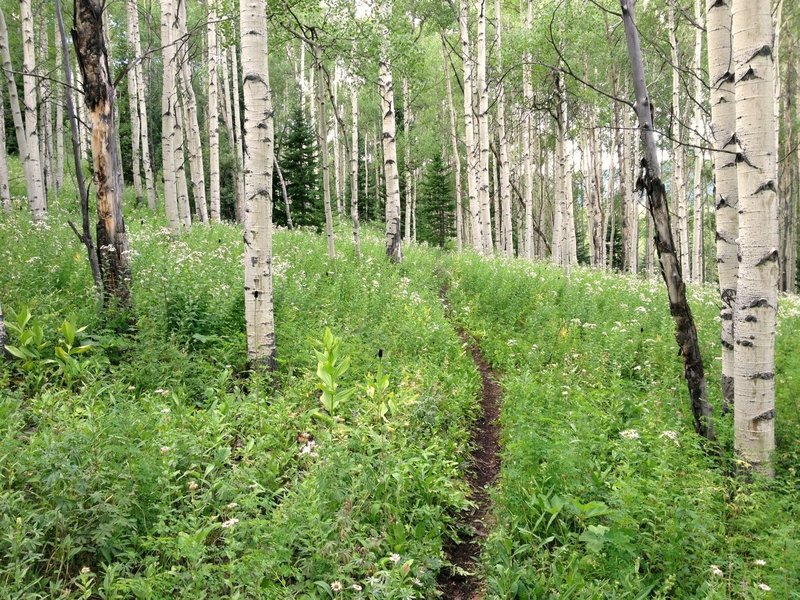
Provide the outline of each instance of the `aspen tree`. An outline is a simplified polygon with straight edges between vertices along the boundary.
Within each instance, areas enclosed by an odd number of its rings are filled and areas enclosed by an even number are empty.
[[[208,47],[208,77],[207,86],[208,108],[207,118],[208,122],[209,150],[209,184],[210,218],[212,222],[219,222],[221,217],[220,200],[219,129],[219,111],[217,63],[219,59],[218,54],[217,31],[216,27],[217,15],[216,9],[218,0],[209,0],[208,7],[207,41]]]
[[[27,141],[27,157],[31,170],[33,183],[32,196],[28,197],[35,221],[41,220],[46,212],[47,202],[45,194],[38,127],[38,101],[36,71],[34,30],[31,0],[20,0],[20,16],[22,28],[23,58],[22,76],[24,95],[25,117],[25,130]]]
[[[323,202],[327,243],[327,251],[329,259],[335,259],[335,247],[330,184],[330,171],[328,147],[328,134],[327,111],[325,97],[322,57],[322,49],[315,40],[313,43],[316,72],[316,102],[318,114],[317,133],[317,142],[320,155],[320,162],[322,174],[323,194]]]
[[[244,101],[244,132],[247,152],[244,156],[245,213],[244,232],[245,309],[248,359],[251,364],[273,370],[277,368],[272,277],[272,176],[274,145],[273,134],[274,130],[269,71],[266,7],[264,0],[240,0],[240,26],[242,61],[242,77]]]
[[[40,151],[45,199],[49,191],[53,191],[57,198],[57,189],[54,179],[55,164],[54,155],[54,142],[52,104],[52,88],[49,76],[39,76],[37,72],[36,85],[39,96],[39,135]],[[36,49],[36,58],[40,71],[47,68],[50,44],[48,27],[39,24]]]
[[[406,243],[410,242],[411,232],[411,219],[412,213],[411,209],[412,199],[412,176],[410,163],[411,161],[410,136],[411,113],[410,104],[410,96],[408,80],[405,76],[402,81],[403,106],[404,152],[405,192],[405,219],[404,234],[403,238]]]
[[[161,34],[163,73],[162,96],[162,173],[163,177],[165,209],[170,230],[174,233],[180,232],[181,226],[178,209],[177,183],[175,157],[175,128],[174,124],[178,111],[177,102],[175,68],[175,46],[172,42],[172,29],[171,22],[174,18],[173,11],[173,0],[161,0]]]
[[[738,259],[738,191],[736,157],[737,148],[736,135],[736,106],[735,102],[731,28],[732,20],[730,0],[724,0],[709,4],[707,15],[708,55],[712,128],[714,147],[713,157],[715,188],[717,266],[722,307],[720,313],[721,320],[722,374],[721,379],[723,404],[725,411],[734,404],[734,314],[737,283]]]
[[[338,102],[338,83],[336,75],[338,69],[334,68],[334,79],[331,83],[332,91],[333,134],[332,139],[334,167],[334,189],[336,197],[336,207],[338,216],[342,215],[343,211],[343,188],[344,178],[342,175],[341,166],[343,162],[340,150],[339,135]]]
[[[176,94],[175,117],[173,124],[174,156],[175,171],[178,214],[182,229],[190,229],[192,223],[187,181],[186,174],[186,166],[184,129],[184,114],[183,105],[178,94]],[[176,70],[176,83],[180,76]]]
[[[138,105],[141,159],[145,177],[145,184],[148,209],[156,210],[157,200],[155,178],[150,150],[150,139],[146,99],[144,71],[138,14],[138,0],[129,0],[129,12],[132,28],[130,42],[133,46],[136,59],[133,69],[135,73],[137,92],[135,100]]]
[[[508,148],[508,142],[505,119],[505,88],[501,78],[497,85],[497,123],[499,139],[499,165],[500,177],[499,181],[501,212],[502,233],[501,238],[501,252],[509,257],[514,256],[512,223],[511,190]],[[495,45],[499,71],[502,72],[502,23],[500,5],[500,0],[495,0],[496,41]]]
[[[461,172],[461,163],[458,142],[456,122],[456,116],[453,98],[452,85],[448,66],[447,51],[444,36],[442,38],[444,74],[447,88],[447,93],[448,111],[450,119],[450,133],[452,148],[452,154],[454,165],[456,203],[455,210],[457,250],[460,252],[463,248],[464,243],[463,236],[463,230],[464,224],[462,195]]]
[[[634,0],[620,0],[623,20],[636,100],[635,105],[644,152],[642,160],[642,171],[639,184],[647,194],[649,206],[655,225],[655,235],[662,275],[667,291],[671,313],[675,321],[675,335],[684,363],[684,376],[687,382],[696,432],[712,441],[716,437],[713,424],[712,409],[708,401],[705,375],[695,323],[686,296],[686,290],[675,248],[671,227],[665,187],[661,179],[661,172],[653,125],[652,105],[645,78],[644,62],[634,15]]]
[[[633,172],[631,154],[635,145],[631,127],[630,112],[623,108],[622,113],[622,120],[623,154],[621,168],[625,175],[625,185],[623,189],[624,202],[625,246],[625,258],[623,269],[628,272],[635,274],[638,270],[638,236],[639,238],[637,204],[634,196],[633,181]]]
[[[118,171],[122,168],[118,162],[114,126],[114,91],[108,67],[108,59],[103,30],[103,6],[101,0],[75,0],[73,35],[79,66],[83,74],[85,105],[91,117],[92,153],[97,204],[97,246],[105,303],[115,302],[122,306],[128,305],[130,300],[130,261],[127,237],[122,208],[122,192]]]
[[[4,101],[2,94],[2,86],[0,86],[0,202],[4,210],[7,212],[11,210],[11,200],[9,184],[8,161],[6,146],[5,115]],[[2,344],[0,344],[0,350],[2,350]]]
[[[483,252],[483,239],[481,219],[481,207],[478,196],[479,162],[479,149],[475,139],[475,128],[473,108],[473,75],[475,67],[472,55],[469,37],[469,0],[460,0],[459,19],[460,40],[462,51],[464,76],[463,77],[463,91],[466,154],[467,162],[467,184],[469,204],[470,238],[469,243],[479,252]]]
[[[9,338],[6,330],[2,308],[2,304],[0,301],[0,359],[8,358],[8,351],[6,350],[6,346],[9,342]]]
[[[178,77],[180,82],[184,125],[183,130],[189,157],[189,162],[193,196],[197,213],[202,222],[208,222],[208,212],[205,187],[205,179],[201,140],[196,96],[192,82],[192,71],[188,49],[188,38],[186,4],[186,0],[180,0],[177,24],[181,50],[178,55],[179,69]]]
[[[524,179],[525,229],[524,235],[526,256],[530,261],[535,257],[533,227],[533,167],[531,157],[531,134],[532,124],[531,113],[533,101],[533,91],[531,82],[532,58],[531,53],[526,51],[522,70],[523,86],[523,102],[522,141]],[[533,14],[533,0],[525,0],[525,29],[529,36],[532,30]]]
[[[488,87],[486,73],[487,69],[486,60],[486,5],[489,0],[476,0],[477,20],[477,62],[476,66],[477,96],[478,107],[477,118],[479,153],[478,173],[479,177],[478,195],[480,210],[482,241],[483,254],[491,255],[493,251],[493,246],[490,207],[490,175],[489,171],[490,145],[488,121]]]
[[[138,204],[143,201],[144,195],[144,189],[142,178],[140,148],[141,141],[140,116],[138,106],[139,84],[135,66],[129,66],[127,74],[130,123],[131,129],[131,154],[133,183]],[[139,35],[135,25],[138,21],[138,8],[136,0],[127,0],[127,32],[130,49],[129,54],[133,54],[131,61],[135,64],[140,60],[134,44],[134,38]]]
[[[682,112],[680,102],[680,58],[676,33],[675,10],[675,0],[669,0],[668,15],[669,40],[671,48],[672,74],[672,145],[671,149],[672,165],[672,185],[677,217],[675,226],[678,239],[678,250],[682,273],[686,278],[690,277],[690,264],[688,225],[688,214],[685,171],[685,153],[682,141]]]
[[[360,252],[359,212],[358,203],[358,172],[359,150],[358,123],[358,84],[355,75],[352,75],[350,80],[351,104],[351,132],[350,179],[351,194],[350,207],[354,248],[355,256],[359,258]]]
[[[66,95],[61,85],[55,85],[53,88],[55,108],[55,146],[56,158],[54,178],[56,188],[59,192],[63,186],[64,176],[65,151],[64,138],[64,99]],[[61,45],[58,41],[59,35],[58,25],[56,22],[55,29],[55,72],[61,72],[63,69],[63,56]]]
[[[694,0],[695,38],[693,62],[694,88],[694,107],[692,121],[692,150],[694,161],[693,188],[694,209],[693,213],[692,276],[692,281],[703,282],[703,211],[705,194],[702,188],[702,176],[704,157],[701,132],[702,124],[704,84],[702,66],[702,46],[704,26],[704,20],[701,5],[701,0]]]
[[[737,160],[739,266],[734,317],[734,445],[741,458],[756,470],[773,476],[772,454],[775,448],[774,424],[775,420],[775,334],[778,297],[777,143],[772,98],[774,87],[774,32],[770,0],[732,0],[731,9],[732,18],[733,62],[735,69],[736,138],[741,148]]]

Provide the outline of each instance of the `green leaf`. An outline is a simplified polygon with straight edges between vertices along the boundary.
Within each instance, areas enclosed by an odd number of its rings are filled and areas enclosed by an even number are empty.
[[[14,347],[16,346],[5,345],[5,349],[11,354],[16,357],[23,360],[28,360],[34,357],[28,352],[20,348]]]

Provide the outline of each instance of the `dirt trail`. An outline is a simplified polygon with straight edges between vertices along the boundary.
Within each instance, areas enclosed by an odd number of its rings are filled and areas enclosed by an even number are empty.
[[[470,491],[469,498],[476,506],[460,515],[460,523],[466,531],[459,542],[449,542],[445,547],[447,557],[455,568],[441,570],[438,580],[438,587],[443,597],[449,600],[479,600],[485,596],[484,583],[478,574],[482,542],[489,532],[487,520],[491,515],[491,500],[488,489],[495,483],[500,468],[499,447],[499,417],[502,398],[502,391],[491,368],[477,345],[465,331],[459,328],[457,333],[468,347],[481,376],[481,400],[482,414],[473,427],[470,438],[473,449],[470,466],[467,475]]]

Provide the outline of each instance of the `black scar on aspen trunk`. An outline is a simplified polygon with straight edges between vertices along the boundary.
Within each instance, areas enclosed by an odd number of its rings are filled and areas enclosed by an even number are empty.
[[[769,410],[754,417],[752,420],[753,423],[757,423],[763,421],[774,419],[776,416],[776,412],[773,408]]]

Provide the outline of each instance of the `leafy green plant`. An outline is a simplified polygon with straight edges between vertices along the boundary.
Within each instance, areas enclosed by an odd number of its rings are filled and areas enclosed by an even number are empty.
[[[352,397],[356,390],[354,387],[348,388],[341,387],[341,379],[350,367],[350,356],[340,357],[341,341],[334,336],[330,328],[326,327],[320,344],[321,350],[314,350],[317,361],[316,374],[319,380],[317,387],[321,391],[320,402],[323,408],[330,416],[334,416],[341,405]]]

